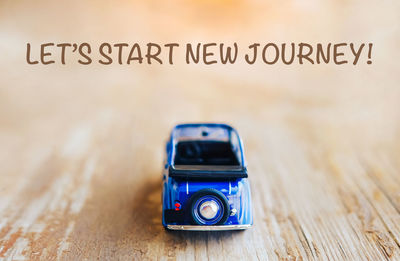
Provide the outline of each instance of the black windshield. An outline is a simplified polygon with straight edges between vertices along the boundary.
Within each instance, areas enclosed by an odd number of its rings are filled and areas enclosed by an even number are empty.
[[[176,146],[176,153],[174,163],[176,165],[217,165],[236,166],[240,165],[235,153],[233,151],[230,142],[216,141],[211,141],[196,140],[192,141],[180,141]]]

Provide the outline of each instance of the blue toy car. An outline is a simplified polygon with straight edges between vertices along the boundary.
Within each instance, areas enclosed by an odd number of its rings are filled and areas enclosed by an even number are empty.
[[[175,127],[172,131],[166,146],[166,154],[163,175],[163,189],[162,200],[163,204],[162,221],[165,228],[172,230],[195,230],[199,231],[220,230],[236,230],[250,228],[253,222],[251,202],[251,196],[242,142],[236,130],[226,124],[182,124]]]

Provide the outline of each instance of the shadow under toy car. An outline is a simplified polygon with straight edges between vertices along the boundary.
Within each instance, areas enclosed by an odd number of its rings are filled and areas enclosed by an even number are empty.
[[[163,208],[162,224],[168,229],[175,230],[197,230],[201,231],[216,230],[235,230],[249,228],[253,222],[251,202],[251,196],[242,142],[236,130],[226,124],[182,124],[175,127],[172,131],[166,146],[165,166],[163,172],[163,192],[162,196]]]

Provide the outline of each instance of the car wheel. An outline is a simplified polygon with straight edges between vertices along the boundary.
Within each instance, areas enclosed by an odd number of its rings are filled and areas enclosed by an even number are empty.
[[[229,217],[230,209],[227,198],[219,191],[214,189],[202,189],[193,194],[191,198],[190,208],[190,212],[193,224],[200,225],[221,225],[225,223]]]

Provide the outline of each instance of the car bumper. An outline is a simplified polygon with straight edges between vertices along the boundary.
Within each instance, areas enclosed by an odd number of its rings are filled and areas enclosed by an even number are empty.
[[[234,230],[242,230],[250,228],[253,225],[248,224],[244,224],[246,225],[221,225],[213,226],[193,225],[167,225],[166,228],[170,230],[177,230],[196,231],[215,231]]]

